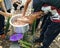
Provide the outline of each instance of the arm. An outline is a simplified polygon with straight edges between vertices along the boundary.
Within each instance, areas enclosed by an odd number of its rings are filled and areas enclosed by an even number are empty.
[[[12,14],[11,13],[7,13],[0,11],[0,14],[4,16],[11,16]]]
[[[43,11],[39,11],[39,12],[32,13],[32,14],[28,16],[24,16],[29,20],[26,21],[25,19],[24,22],[31,24],[32,24],[37,17],[40,16],[40,19],[43,15],[44,17],[44,12]]]
[[[7,12],[5,5],[3,0],[1,3],[3,9],[6,14]]]
[[[4,12],[2,11],[0,11],[0,14],[4,16],[11,16],[11,14],[9,12],[8,14],[4,5],[4,4],[3,0],[0,4],[1,6],[4,10]]]
[[[42,11],[38,11],[40,12],[36,12],[30,15],[30,19],[29,19],[28,23],[31,24],[35,21],[34,20],[38,18],[39,15],[40,17],[41,18],[44,14],[44,12]]]
[[[27,0],[24,7],[23,16],[25,16],[25,13],[27,9],[29,4],[31,1],[32,0]]]

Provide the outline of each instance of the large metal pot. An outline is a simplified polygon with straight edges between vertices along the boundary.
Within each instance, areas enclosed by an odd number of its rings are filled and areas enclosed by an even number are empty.
[[[22,15],[21,14],[17,14],[17,15],[12,16],[10,20],[10,23],[12,27],[13,25],[14,32],[17,33],[23,33],[27,32],[29,28],[29,24],[21,25],[14,25],[13,22],[18,18],[20,18],[18,17]]]

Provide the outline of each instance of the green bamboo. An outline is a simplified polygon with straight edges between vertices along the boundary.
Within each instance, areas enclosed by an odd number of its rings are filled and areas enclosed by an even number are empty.
[[[32,25],[32,35],[35,33],[36,29],[36,19],[35,19]],[[32,8],[31,11],[32,14],[34,12],[34,8]]]
[[[36,31],[36,18],[34,22],[32,25],[32,36]]]
[[[32,46],[32,44],[26,41],[20,40],[19,42],[28,46]]]
[[[8,17],[5,30],[5,33],[6,35],[9,29],[10,23],[9,22],[11,17]]]

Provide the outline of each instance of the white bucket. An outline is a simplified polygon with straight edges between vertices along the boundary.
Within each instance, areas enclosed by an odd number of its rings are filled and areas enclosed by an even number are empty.
[[[12,16],[10,20],[10,23],[12,27],[13,25],[14,32],[17,33],[24,33],[28,31],[29,29],[29,24],[21,25],[14,25],[13,23],[17,18],[21,16],[21,14],[17,14],[17,15]]]

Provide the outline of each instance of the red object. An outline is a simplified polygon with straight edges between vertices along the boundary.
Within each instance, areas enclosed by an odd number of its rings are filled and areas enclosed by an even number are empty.
[[[52,10],[56,9],[59,15],[60,15],[60,9],[57,8],[53,6],[51,6],[51,10]],[[44,4],[43,6],[46,7],[51,5]]]
[[[54,22],[60,23],[60,20],[57,20],[53,19],[53,23]]]
[[[59,15],[60,15],[60,9],[57,8],[53,6],[51,6],[51,10],[56,10]],[[60,22],[60,20],[56,20],[54,19],[51,21],[56,22]],[[45,4],[42,6],[47,7],[51,5],[49,5]]]

